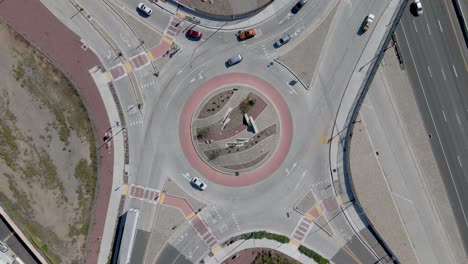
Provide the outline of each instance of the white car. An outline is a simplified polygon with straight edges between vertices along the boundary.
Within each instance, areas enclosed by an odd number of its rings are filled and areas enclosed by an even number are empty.
[[[143,3],[139,3],[137,7],[138,7],[138,9],[144,13],[149,16],[152,12],[152,9],[147,6]]]
[[[422,5],[420,0],[414,0],[414,3],[416,8],[416,12],[418,16],[423,14],[423,10]]]
[[[198,178],[197,177],[193,177],[191,181],[191,183],[197,187],[202,190],[205,190],[207,187],[207,185]]]

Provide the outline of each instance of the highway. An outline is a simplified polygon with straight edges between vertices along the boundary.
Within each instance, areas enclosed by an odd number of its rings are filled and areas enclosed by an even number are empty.
[[[468,247],[468,185],[468,89],[467,47],[460,30],[460,26],[453,10],[451,1],[441,1],[427,0],[423,2],[424,14],[418,17],[413,15],[408,8],[405,13],[396,32],[397,42],[402,54],[404,65],[409,75],[417,102],[424,121],[427,133],[443,179],[463,242],[466,251]]]

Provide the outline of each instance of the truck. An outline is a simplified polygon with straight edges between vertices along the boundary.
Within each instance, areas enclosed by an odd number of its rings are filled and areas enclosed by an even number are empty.
[[[239,31],[237,34],[239,40],[245,40],[251,38],[255,36],[257,32],[256,33],[256,29],[252,28],[244,31]]]
[[[363,24],[363,27],[362,28],[365,33],[369,28],[370,26],[373,22],[375,18],[376,17],[372,14],[369,14],[366,18]]]

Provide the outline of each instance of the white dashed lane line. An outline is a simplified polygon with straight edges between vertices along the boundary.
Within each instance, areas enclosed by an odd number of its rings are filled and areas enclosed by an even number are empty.
[[[443,30],[439,19],[438,21],[439,27],[441,32],[443,32]]]
[[[456,77],[457,79],[458,77],[458,75],[456,69],[454,65],[452,65],[454,73]]]

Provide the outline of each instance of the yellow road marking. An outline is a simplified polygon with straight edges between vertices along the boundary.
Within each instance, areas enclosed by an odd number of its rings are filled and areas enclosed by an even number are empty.
[[[306,215],[306,217],[314,221],[317,219],[314,217],[314,216],[307,212]]]
[[[468,67],[464,56],[463,51],[461,47],[460,42],[457,36],[454,24],[452,20],[452,18],[450,14],[448,6],[445,0],[444,1],[450,21],[452,26],[453,32],[457,40],[458,47],[463,59],[465,67],[465,69],[468,73]]]
[[[212,253],[214,253],[218,252],[221,248],[221,247],[222,246],[218,245],[212,249]]]
[[[290,244],[294,245],[292,246],[299,247],[300,245],[301,244],[297,241],[293,239],[291,241],[290,239]]]
[[[316,206],[315,206],[320,216],[322,213],[322,209],[319,203],[317,203]]]
[[[178,11],[176,13],[177,16],[183,19],[186,17],[186,14],[182,12]]]
[[[191,213],[190,214],[186,216],[189,220],[193,218],[195,215],[195,213],[193,212]]]
[[[164,37],[163,40],[164,41],[170,45],[174,44],[172,43],[174,42],[169,39],[170,38]]]
[[[160,200],[160,204],[164,204],[164,200],[166,195],[164,194],[166,193],[161,193]]]
[[[151,51],[149,51],[148,50],[147,55],[151,61],[154,61],[155,60]]]
[[[12,232],[7,235],[9,236],[7,236],[3,239],[2,240],[2,241],[7,242],[14,234],[14,232]]]
[[[354,254],[349,248],[347,245],[344,245],[343,248],[346,253],[355,261],[357,262],[355,263],[361,264],[362,264],[362,263],[356,255],[354,255]]]
[[[123,184],[121,188],[122,188],[122,190],[123,194],[127,196],[128,194],[128,185],[127,184]]]
[[[131,73],[133,69],[133,68],[130,62],[128,61],[126,61],[124,65],[126,69],[127,73]]]
[[[340,205],[343,205],[343,201],[342,196],[341,194],[337,196],[337,199]]]
[[[105,72],[104,75],[107,81],[110,82],[112,81],[112,78],[109,72]]]

